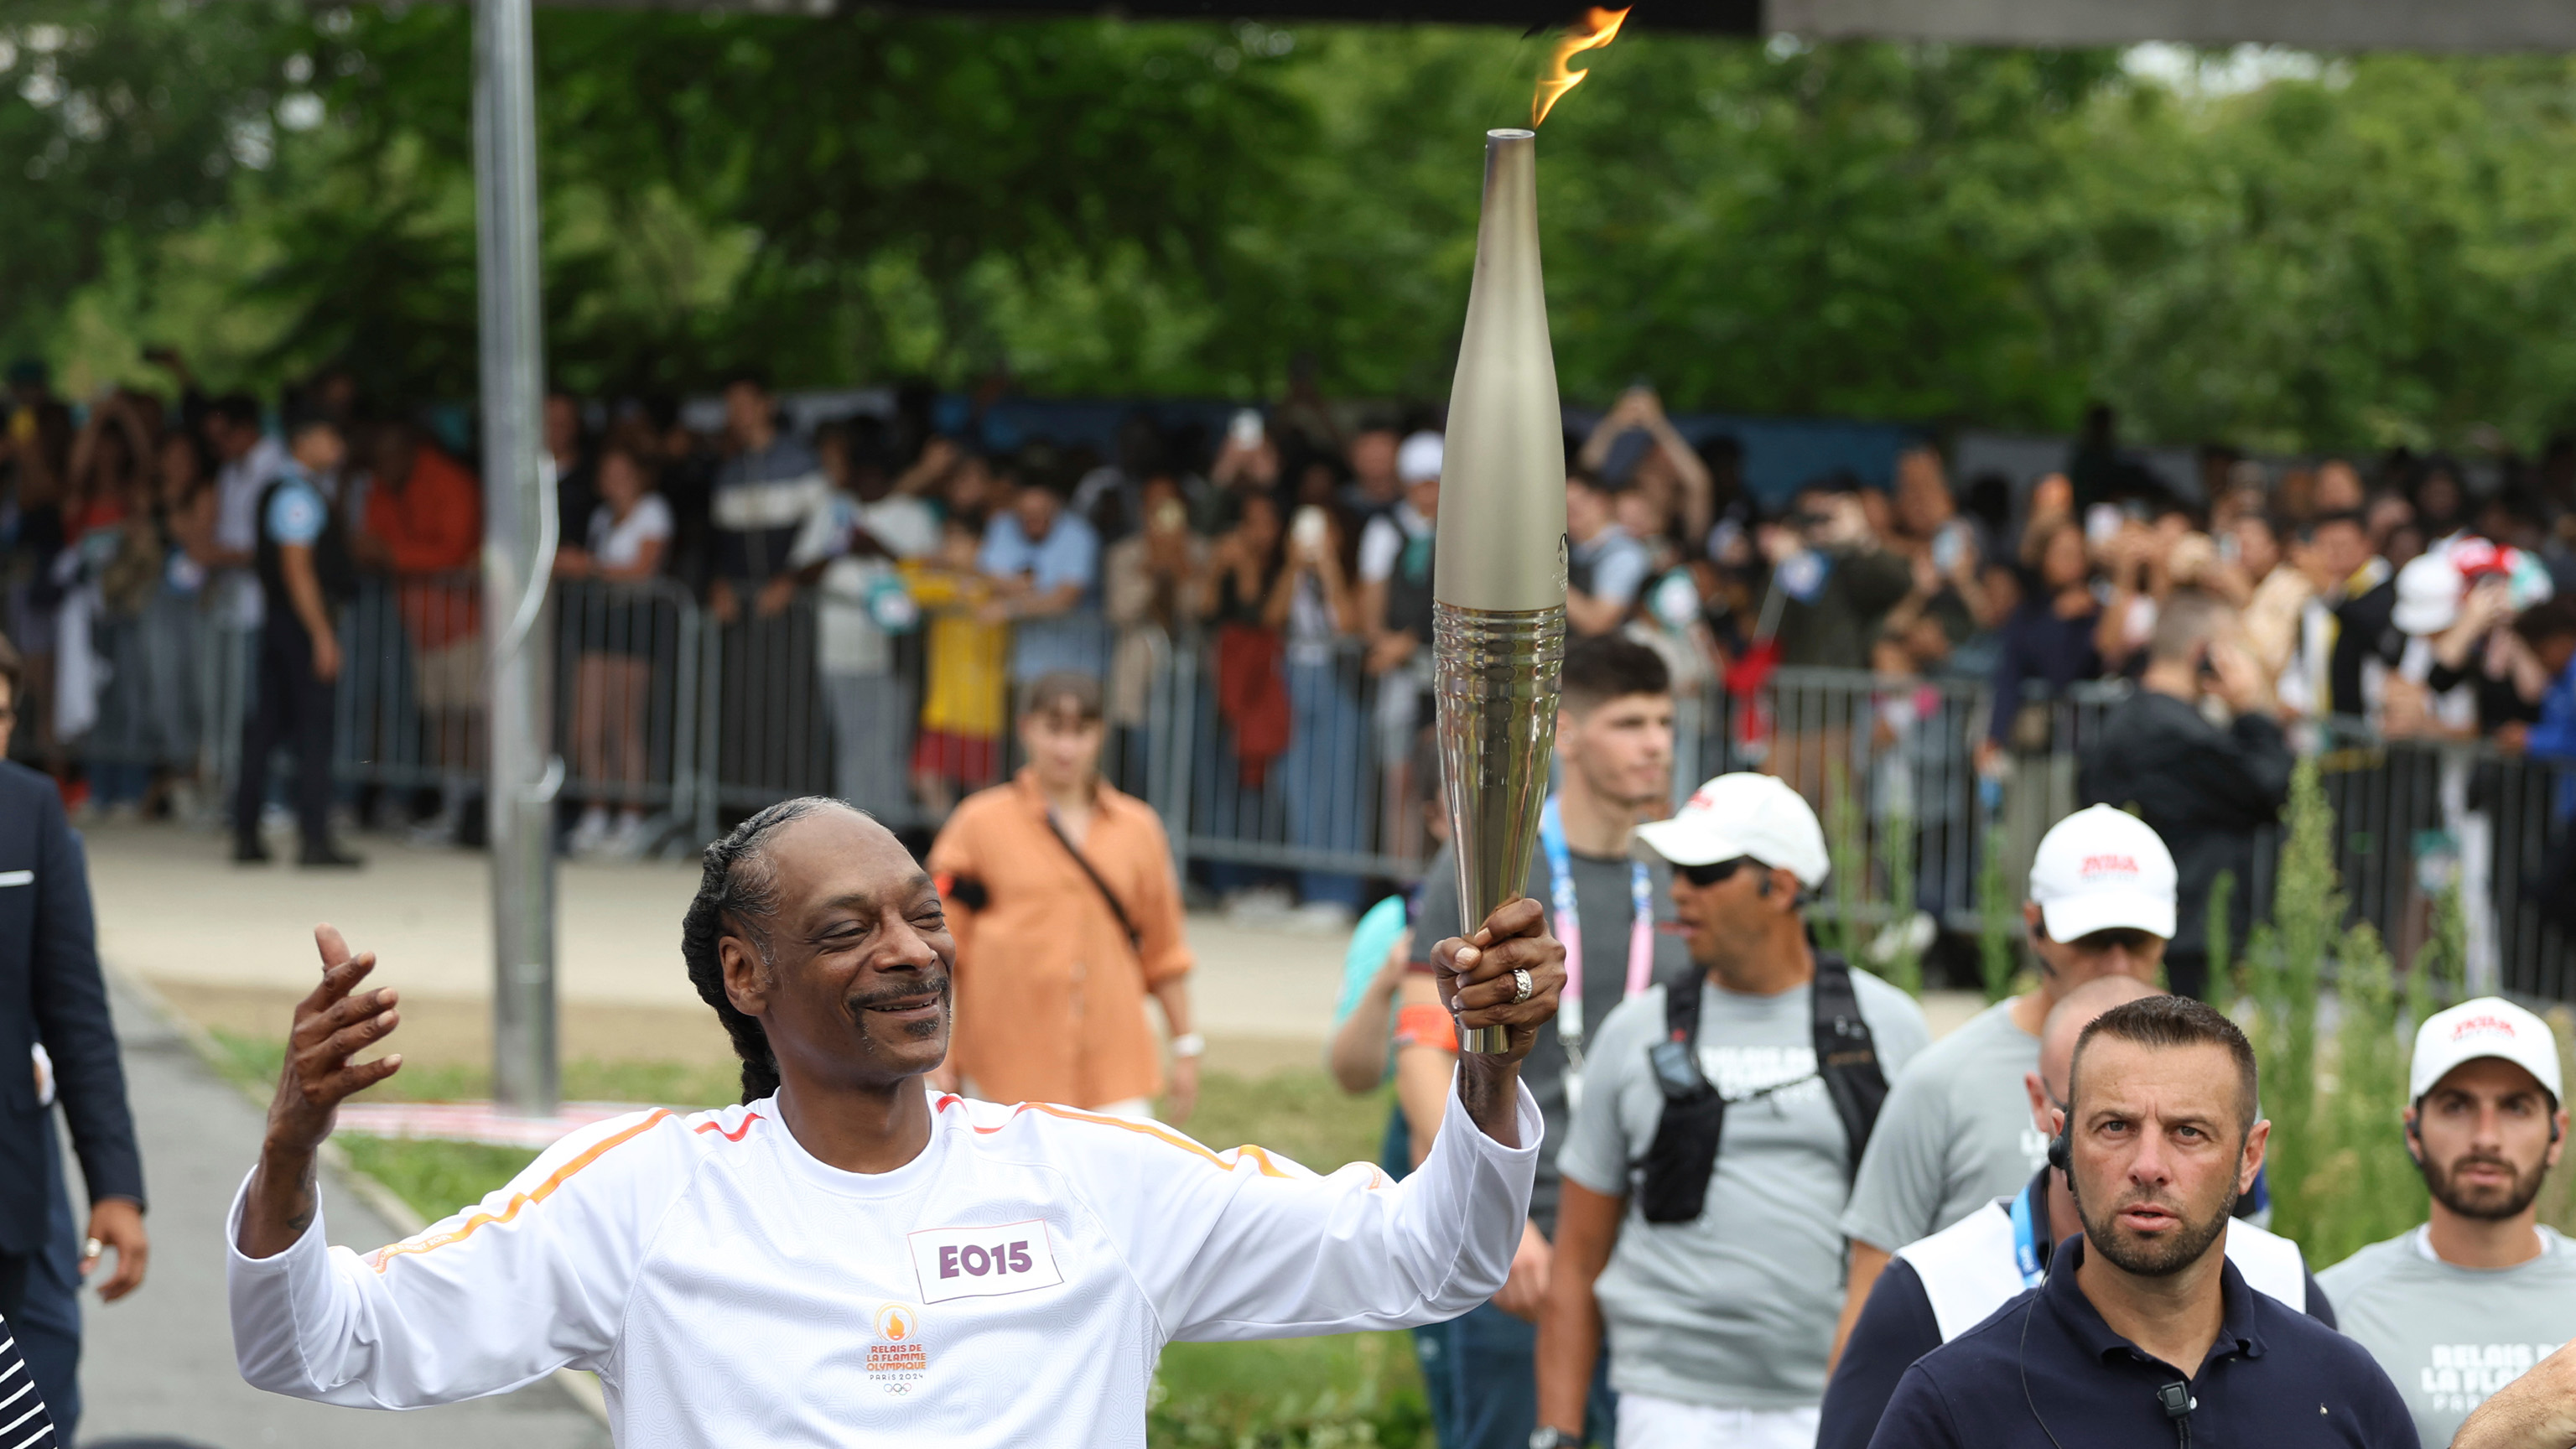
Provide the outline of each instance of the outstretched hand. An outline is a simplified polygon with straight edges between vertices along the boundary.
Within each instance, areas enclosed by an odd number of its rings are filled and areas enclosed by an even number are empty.
[[[398,1053],[365,1064],[351,1061],[355,1054],[390,1035],[399,1022],[396,991],[390,988],[362,991],[356,989],[378,964],[374,952],[352,954],[340,932],[326,923],[314,932],[324,968],[320,984],[297,1006],[279,1087],[270,1109],[267,1137],[270,1146],[311,1153],[330,1135],[337,1106],[349,1096],[395,1074],[402,1060]]]
[[[297,1006],[279,1085],[271,1104],[261,1158],[245,1199],[236,1242],[242,1253],[253,1258],[271,1257],[294,1245],[310,1227],[318,1210],[316,1154],[331,1132],[337,1106],[349,1096],[395,1074],[402,1061],[398,1053],[365,1064],[352,1061],[356,1053],[387,1037],[400,1021],[393,989],[356,990],[376,965],[374,953],[352,954],[338,930],[325,924],[314,932],[323,967],[321,983]]]

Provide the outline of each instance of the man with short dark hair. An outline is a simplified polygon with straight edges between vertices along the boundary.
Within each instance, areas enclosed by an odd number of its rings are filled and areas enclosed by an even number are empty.
[[[1567,623],[1578,635],[1599,635],[1619,629],[1634,607],[1651,571],[1651,560],[1643,544],[1628,534],[1615,519],[1618,491],[1590,472],[1578,468],[1569,473],[1566,484],[1568,556]]]
[[[1421,1169],[1400,1184],[1361,1164],[1323,1178],[1254,1146],[1216,1153],[1167,1128],[1039,1103],[989,1104],[924,1090],[947,1050],[955,947],[940,891],[890,832],[844,804],[808,798],[770,807],[709,848],[681,932],[682,961],[743,1059],[744,1103],[707,1113],[635,1112],[575,1131],[482,1204],[364,1258],[326,1243],[316,1161],[340,1101],[400,1069],[400,1054],[353,1060],[399,1025],[393,992],[357,989],[376,963],[321,927],[322,983],[298,1006],[259,1161],[239,1191],[226,1234],[234,1347],[243,1376],[256,1387],[342,1405],[399,1409],[494,1394],[572,1365],[601,1373],[615,1440],[684,1449],[909,1443],[957,1449],[1144,1443],[1154,1360],[1167,1343],[1394,1329],[1453,1315],[1500,1285],[1527,1197],[1541,1126],[1516,1073],[1564,978],[1538,905],[1516,900],[1438,955],[1464,1026],[1507,1026],[1508,1050],[1461,1062],[1456,1116]]]
[[[2014,1191],[1982,1203],[1940,1231],[1899,1250],[1870,1291],[1826,1393],[1817,1449],[1864,1449],[1907,1366],[1978,1323],[2025,1289],[2045,1280],[2057,1243],[2082,1229],[2065,1172],[2045,1163]],[[2075,1041],[2092,1019],[2121,1003],[2161,994],[2154,985],[2126,975],[2102,975],[2066,992],[2046,1016],[2036,1070],[2026,1073],[2014,1103],[2044,1141],[2051,1136],[2052,1115],[2066,1100]],[[2306,1268],[2298,1246],[2240,1218],[2227,1229],[2225,1253],[2254,1288],[2335,1327],[2333,1308]]]
[[[2361,1346],[2250,1285],[2226,1253],[2235,1203],[2260,1169],[2271,1124],[2259,1120],[2256,1059],[2243,1033],[2219,1011],[2183,996],[2153,996],[2114,1007],[2087,1024],[2077,1041],[2051,1162],[2062,1164],[2082,1232],[2056,1247],[2046,1280],[1907,1368],[1870,1443],[1878,1449],[2159,1449],[2204,1440],[2213,1445],[2331,1445],[2396,1449],[2413,1437],[2404,1401]]]
[[[260,835],[270,752],[284,744],[297,758],[295,809],[302,844],[297,863],[306,867],[347,868],[363,865],[363,858],[340,848],[330,836],[329,817],[335,692],[344,662],[337,614],[354,592],[354,574],[339,516],[315,479],[345,462],[346,444],[337,425],[317,415],[294,425],[287,468],[259,496],[256,571],[263,601],[253,710],[244,727],[233,815],[235,862],[266,863],[271,857]]]
[[[2164,955],[2169,984],[2180,995],[2206,997],[2218,983],[2209,982],[2209,902],[2216,877],[2228,873],[2234,881],[2228,932],[2240,944],[2250,928],[2256,830],[2275,821],[2287,796],[2295,758],[2279,725],[2270,716],[2270,692],[2240,642],[2236,611],[2212,595],[2180,590],[2161,608],[2138,690],[2111,711],[2081,765],[2077,789],[2083,802],[2136,810],[2172,852],[2178,875],[2176,928]],[[2214,695],[2233,713],[2224,729],[2200,713],[2203,700]]]
[[[1662,811],[1670,799],[1674,707],[1669,670],[1655,649],[1615,634],[1571,642],[1565,656],[1555,742],[1561,785],[1543,808],[1540,845],[1523,888],[1529,898],[1550,903],[1554,933],[1569,949],[1569,990],[1556,1021],[1544,1027],[1523,1072],[1554,1143],[1562,1142],[1580,1096],[1588,1037],[1619,1003],[1688,970],[1683,940],[1660,927],[1671,918],[1669,865],[1631,858],[1631,845],[1639,819]],[[1495,1298],[1445,1327],[1451,1361],[1465,1366],[1452,1384],[1445,1449],[1523,1449],[1535,1424],[1537,1402],[1530,1372],[1537,1316],[1548,1288],[1560,1184],[1552,1146],[1543,1149],[1529,1216],[1510,1280]],[[1458,1055],[1449,1015],[1439,1006],[1429,948],[1462,930],[1455,853],[1445,846],[1425,870],[1397,1029],[1397,1079],[1416,1158],[1429,1149]],[[1594,1390],[1589,1417],[1604,1435],[1610,1427],[1606,1386]]]
[[[1811,946],[1802,907],[1831,869],[1822,829],[1808,804],[1776,777],[1734,772],[1706,781],[1674,817],[1638,827],[1639,843],[1672,864],[1671,894],[1693,967],[1613,1009],[1587,1054],[1584,1095],[1557,1163],[1562,1180],[1556,1246],[1538,1349],[1540,1427],[1532,1446],[1580,1444],[1585,1390],[1606,1333],[1620,1449],[1808,1449],[1813,1441],[1841,1288],[1843,1239],[1835,1226],[1888,1086],[1930,1041],[1920,1008],[1900,990]]]
[[[729,377],[724,390],[729,451],[717,471],[713,492],[714,554],[709,603],[719,622],[730,625],[740,618],[747,599],[761,619],[777,616],[793,601],[797,583],[790,559],[796,543],[814,515],[826,508],[832,491],[817,454],[803,440],[779,428],[776,402],[764,373],[746,368]]]
[[[2510,1001],[2486,996],[2434,1014],[2417,1031],[2402,1129],[2432,1198],[2428,1223],[2365,1249],[2319,1275],[2339,1305],[2345,1330],[2371,1351],[2405,1396],[2426,1449],[2442,1449],[2484,1399],[2576,1336],[2576,1244],[2537,1220],[2537,1196],[2563,1151],[2568,1122],[2557,1042],[2546,1022]]]

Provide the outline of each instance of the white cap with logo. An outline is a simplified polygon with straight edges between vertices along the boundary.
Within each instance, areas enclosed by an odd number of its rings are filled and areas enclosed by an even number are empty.
[[[2410,1071],[2408,1101],[2418,1101],[2452,1070],[2469,1061],[2493,1057],[2524,1067],[2555,1099],[2563,1102],[2562,1073],[2556,1038],[2546,1023],[2527,1009],[2498,997],[2481,997],[2464,1002],[2430,1016],[2418,1031]]]
[[[1705,782],[1671,818],[1638,826],[1639,842],[1676,866],[1705,865],[1746,856],[1769,867],[1789,869],[1808,891],[1820,887],[1830,872],[1830,859],[1820,825],[1808,803],[1778,777],[1748,772],[1719,775]]]
[[[1404,439],[1399,449],[1397,469],[1400,480],[1407,485],[1437,479],[1443,474],[1444,441],[1441,434],[1425,430],[1415,433]]]
[[[2106,805],[2096,805],[2067,816],[2046,833],[2035,852],[2029,879],[2029,899],[2039,907],[2047,936],[2067,943],[2103,929],[2138,929],[2169,940],[2175,935],[2177,870],[2167,846],[2153,829],[2132,815]]]

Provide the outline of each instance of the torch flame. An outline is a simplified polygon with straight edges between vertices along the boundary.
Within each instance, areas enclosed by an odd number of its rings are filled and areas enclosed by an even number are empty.
[[[1568,62],[1577,54],[1609,45],[1618,33],[1630,7],[1612,10],[1592,6],[1578,25],[1569,28],[1557,41],[1549,70],[1538,79],[1532,103],[1532,128],[1542,123],[1558,99],[1586,79],[1590,72],[1570,69]]]

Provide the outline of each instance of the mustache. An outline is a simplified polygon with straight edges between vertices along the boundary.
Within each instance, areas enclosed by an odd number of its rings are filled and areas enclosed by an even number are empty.
[[[2471,1153],[2453,1160],[2446,1169],[2446,1174],[2453,1177],[2473,1167],[2489,1167],[2501,1171],[2511,1178],[2519,1179],[2521,1171],[2517,1165],[2501,1157],[2482,1153]]]
[[[883,1008],[900,1002],[912,1002],[925,995],[934,993],[942,1003],[952,1000],[952,975],[945,969],[932,973],[925,973],[915,981],[890,983],[867,991],[854,993],[845,999],[848,1006],[857,1011]]]

